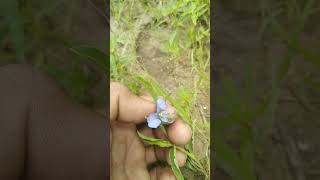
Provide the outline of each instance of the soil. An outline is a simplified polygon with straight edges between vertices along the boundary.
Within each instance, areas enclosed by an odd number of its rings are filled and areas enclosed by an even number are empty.
[[[303,76],[307,71],[315,78],[320,77],[317,69],[310,64],[305,62],[300,57],[295,59],[281,92],[281,96],[275,118],[276,120],[275,125],[271,134],[259,149],[260,151],[257,155],[256,167],[257,175],[260,180],[316,180],[320,179],[320,158],[319,154],[320,146],[319,142],[320,134],[319,117],[320,113],[319,98],[319,94],[315,93],[311,94],[304,83]],[[230,5],[235,1],[229,1],[223,4],[218,1],[215,7],[215,15],[214,20],[216,29],[214,42],[215,50],[215,69],[214,73],[215,79],[215,96],[224,96],[223,91],[219,90],[221,85],[221,79],[219,78],[223,73],[231,75],[238,84],[239,88],[243,84],[244,70],[244,65],[252,62],[256,70],[256,78],[259,82],[257,86],[262,91],[270,85],[270,75],[271,59],[283,57],[285,52],[283,44],[271,37],[263,42],[259,40],[259,18],[253,9],[244,6],[240,7],[235,5]],[[314,47],[319,38],[307,31],[303,36],[301,41],[305,47]],[[218,167],[214,177],[217,179],[226,180],[231,179],[223,170]],[[243,3],[247,3],[251,0],[247,0]]]

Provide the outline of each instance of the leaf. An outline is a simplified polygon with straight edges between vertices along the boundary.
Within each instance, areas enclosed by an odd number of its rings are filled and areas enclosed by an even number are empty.
[[[194,172],[195,172],[199,169],[197,167],[192,160],[193,159],[188,158],[186,163],[186,167],[187,167]]]
[[[297,44],[289,44],[290,49],[291,48],[302,56],[304,60],[309,62],[315,65],[316,66],[320,66],[320,62],[319,57],[320,59],[320,54],[316,51],[318,50],[308,50],[304,48],[299,44],[295,43]]]
[[[79,46],[75,47],[70,47],[70,50],[76,54],[78,55],[89,59],[96,64],[103,70],[107,72],[108,70],[108,63],[107,58],[108,60],[108,55],[104,52],[98,49],[98,48],[86,46]]]
[[[176,157],[176,147],[174,144],[173,147],[170,149],[169,156],[171,164],[171,166],[172,170],[178,180],[184,180],[184,178],[179,168]]]
[[[252,140],[253,135],[250,130],[251,129],[246,129],[249,131],[247,135],[246,136],[248,137],[244,137],[244,143],[243,141],[240,148],[241,158],[243,163],[243,167],[245,170],[246,175],[244,176],[249,177],[246,179],[256,179],[255,176],[254,162],[255,160],[255,148],[253,142],[253,138]]]
[[[160,147],[172,147],[173,145],[169,142],[165,140],[159,139],[148,137],[142,134],[138,131],[137,132],[138,134],[141,139],[147,144],[152,145],[156,145]]]
[[[117,65],[116,58],[114,54],[111,54],[110,59],[110,68],[111,72],[110,75],[111,73],[111,78],[113,78],[117,80],[118,80],[119,76]]]
[[[86,92],[89,88],[90,82],[91,82],[82,72],[77,69],[72,69],[68,71],[61,69],[51,65],[47,65],[44,67],[48,73],[49,74],[55,78],[59,84],[60,84],[65,88],[66,88],[70,95],[79,100],[82,102],[86,101]]]
[[[44,17],[47,16],[52,15],[61,3],[61,1],[50,0],[48,1],[49,0],[45,1],[42,5],[41,3],[41,8],[37,14],[36,15],[35,19],[39,20]]]
[[[5,19],[8,26],[9,32],[10,37],[14,44],[15,48],[16,58],[21,62],[25,61],[24,60],[24,36],[23,21],[23,17],[22,17],[20,12],[19,11],[19,5],[17,0],[4,0],[0,1],[0,16],[4,16],[4,20]]]
[[[238,157],[236,152],[232,150],[232,148],[223,142],[220,138],[216,136],[214,139],[215,139],[214,144],[214,146],[216,150],[216,160],[219,165],[232,177],[235,179],[240,178],[241,174],[241,167],[242,165],[239,157]]]
[[[160,85],[154,81],[150,79],[151,80],[148,80],[143,77],[139,75],[136,75],[134,79],[137,82],[143,85],[144,88],[150,93],[154,100],[155,101],[156,101],[158,96],[162,96],[169,101],[172,101],[172,99],[164,89],[160,87]]]
[[[193,167],[191,168],[194,169],[201,170],[202,166],[201,165],[194,156],[193,154],[192,154],[180,147],[175,147],[175,145],[174,145],[169,142],[165,140],[148,137],[142,134],[138,131],[137,132],[138,136],[147,144],[152,145],[156,145],[160,147],[169,148],[174,146],[174,149],[178,148],[180,151],[184,153],[189,157],[188,160],[189,167]],[[179,168],[178,169],[180,172]]]

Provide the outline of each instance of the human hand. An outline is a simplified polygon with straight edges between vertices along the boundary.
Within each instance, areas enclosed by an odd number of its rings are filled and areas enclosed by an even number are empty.
[[[167,161],[169,164],[168,153],[168,149],[154,146],[145,146],[137,134],[137,125],[145,123],[145,117],[156,111],[156,106],[151,97],[147,96],[141,96],[139,97],[133,94],[124,86],[118,83],[110,83],[110,103],[111,147],[111,180],[126,180],[130,179],[139,180],[172,180],[176,178],[169,167],[157,167],[148,172],[147,166],[159,160]],[[175,122],[171,124],[167,127],[167,136],[159,129],[151,129],[144,125],[139,131],[145,135],[151,137],[165,139],[170,141],[178,146],[184,146],[191,138],[191,128],[185,123],[181,119],[177,118]],[[179,166],[183,166],[186,162],[187,156],[178,150],[176,155]]]

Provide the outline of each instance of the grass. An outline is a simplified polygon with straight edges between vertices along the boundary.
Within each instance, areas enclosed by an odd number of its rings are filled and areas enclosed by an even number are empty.
[[[173,167],[177,176],[182,177],[181,173],[189,180],[198,175],[198,179],[209,179],[209,156],[209,146],[201,148],[205,157],[201,157],[194,150],[198,142],[203,141],[208,145],[209,139],[209,123],[206,117],[201,119],[193,116],[201,109],[198,98],[202,94],[208,94],[210,81],[208,77],[209,61],[209,1],[141,1],[112,1],[111,15],[117,23],[111,24],[111,28],[118,28],[111,32],[110,55],[110,73],[112,80],[123,82],[133,91],[138,94],[144,89],[148,90],[154,96],[163,95],[176,107],[179,114],[192,128],[193,132],[192,141],[184,148],[172,146],[171,157]],[[46,71],[52,76],[78,101],[90,106],[94,105],[89,92],[99,81],[99,77],[106,75],[108,63],[106,59],[107,55],[97,47],[90,45],[85,42],[77,42],[65,32],[69,32],[76,20],[72,16],[77,5],[76,0],[66,4],[61,1],[48,0],[44,1],[32,0],[24,1],[10,0],[1,1],[0,19],[0,34],[1,48],[0,53],[2,65],[13,63],[28,63],[38,68]],[[173,63],[178,64],[183,59],[192,65],[189,70],[196,74],[191,87],[179,86],[178,91],[172,94],[159,82],[144,71],[134,72],[132,67],[139,65],[136,51],[137,47],[136,41],[142,29],[137,25],[140,19],[135,19],[141,12],[151,16],[151,21],[146,17],[145,22],[151,29],[158,30],[162,28],[175,30],[168,41],[163,38],[163,51],[167,53]],[[175,164],[175,155],[176,149],[183,151],[189,156],[186,168],[180,170]],[[66,22],[53,23],[57,10],[62,8],[68,13],[65,18]],[[103,101],[105,94],[103,87],[100,91],[99,99]]]
[[[293,0],[270,1],[260,0],[261,30],[261,40],[271,33],[286,45],[287,53],[284,57],[276,57],[273,61],[273,68],[270,72],[271,87],[265,94],[259,94],[256,83],[258,79],[253,79],[254,66],[247,65],[244,88],[238,89],[233,79],[227,77],[223,80],[225,96],[221,97],[214,97],[217,103],[216,111],[223,113],[215,115],[214,134],[211,146],[203,146],[211,141],[208,133],[210,129],[210,122],[203,112],[201,105],[203,95],[209,96],[209,90],[210,80],[208,74],[210,64],[209,47],[209,18],[209,0],[166,0],[154,1],[140,0],[126,1],[111,1],[111,16],[115,22],[111,24],[110,63],[110,75],[112,80],[124,83],[134,92],[139,95],[145,89],[155,97],[161,95],[166,97],[176,108],[179,114],[192,128],[193,134],[191,142],[182,149],[188,156],[188,165],[180,170],[185,179],[210,179],[209,168],[210,147],[216,151],[215,159],[220,167],[234,179],[256,180],[255,160],[260,144],[272,130],[282,85],[286,80],[294,58],[299,57],[317,68],[320,64],[320,56],[316,49],[308,49],[302,46],[299,41],[309,17],[318,10],[312,0],[303,1]],[[1,48],[0,52],[1,64],[27,62],[32,64],[36,67],[45,70],[57,79],[69,92],[75,99],[85,104],[92,105],[88,92],[98,81],[97,77],[105,74],[107,66],[106,54],[96,47],[87,44],[76,42],[62,32],[54,30],[51,26],[50,20],[55,16],[54,12],[62,6],[61,1],[48,0],[44,1],[28,0],[29,1],[6,0],[0,2],[0,34]],[[137,52],[139,35],[146,29],[151,33],[152,37],[162,43],[160,48],[167,56],[172,65],[186,63],[190,65],[183,72],[190,71],[194,76],[190,87],[179,83],[176,92],[172,92],[167,86],[148,73],[139,61],[139,56]],[[61,62],[58,54],[49,54],[48,50],[60,47],[68,52],[67,61]],[[306,85],[315,94],[320,90],[319,81],[306,76]],[[66,19],[70,20],[66,27],[70,29],[71,15],[74,9],[73,3],[66,7],[70,13]],[[172,145],[166,144],[172,148],[171,156],[174,165],[175,149]],[[261,127],[257,128],[253,126],[259,119],[263,119]],[[49,56],[58,56],[55,62],[49,61]],[[196,151],[198,144],[202,144],[202,151]],[[105,97],[105,90],[101,89],[100,97]],[[236,142],[236,147],[229,144],[230,139]],[[163,30],[169,30],[169,36],[164,36]],[[174,167],[177,176],[181,177],[178,168]],[[263,101],[258,103],[256,99],[262,95]],[[85,69],[90,68],[89,74]]]
[[[177,110],[178,114],[192,127],[193,132],[192,141],[182,149],[188,156],[187,166],[181,169],[181,175],[179,169],[173,165],[172,167],[177,177],[188,179],[210,179],[210,170],[210,147],[202,146],[202,152],[195,152],[195,146],[202,142],[209,145],[210,137],[209,138],[210,123],[208,119],[204,117],[201,119],[197,115],[202,107],[199,106],[199,97],[203,94],[209,95],[210,78],[208,76],[210,62],[209,47],[209,31],[210,27],[209,20],[209,1],[185,1],[181,0],[175,1],[150,1],[137,0],[133,1],[111,1],[111,17],[114,21],[114,26],[111,25],[111,45],[110,72],[112,80],[119,81],[125,84],[134,92],[138,94],[144,91],[148,92],[155,98],[160,95],[168,99]],[[147,32],[161,44],[160,50],[165,53],[169,63],[175,65],[185,61],[191,65],[181,73],[189,71],[195,74],[191,87],[181,84],[177,84],[177,91],[173,92],[149,73],[139,60],[139,54],[137,53],[140,35]],[[170,31],[173,33],[166,34],[162,32]],[[200,154],[206,154],[201,157]],[[170,73],[165,71],[162,73]],[[157,142],[160,140],[152,140]]]
[[[258,180],[255,167],[257,153],[274,128],[274,124],[276,120],[275,112],[279,110],[278,103],[283,85],[288,78],[289,71],[292,70],[293,59],[297,57],[302,57],[301,59],[312,63],[317,66],[319,62],[319,60],[313,50],[308,50],[301,46],[299,42],[301,36],[304,31],[305,24],[310,16],[319,9],[314,6],[315,1],[311,0],[306,1],[290,0],[272,1],[260,0],[261,30],[261,42],[267,37],[273,36],[278,38],[286,47],[286,54],[282,57],[275,57],[269,60],[272,64],[272,69],[270,69],[270,76],[271,82],[270,87],[263,93],[259,93],[256,84],[259,79],[252,79],[254,70],[251,63],[244,65],[247,67],[245,79],[244,88],[238,88],[232,78],[225,77],[223,80],[223,89],[225,93],[223,97],[215,97],[217,105],[216,110],[221,113],[216,115],[216,122],[214,126],[214,138],[213,145],[216,150],[216,159],[218,163],[218,167],[223,169],[232,179],[243,180]],[[259,97],[263,97],[261,102],[256,101]],[[256,126],[257,121],[262,125]],[[229,134],[236,134],[236,137]]]
[[[62,1],[47,0],[43,1],[33,0],[22,1],[14,0],[5,0],[0,2],[0,17],[2,21],[0,23],[0,38],[1,46],[0,55],[1,59],[0,64],[27,63],[32,65],[47,72],[59,82],[69,93],[73,98],[79,102],[87,105],[91,107],[100,108],[103,106],[105,98],[105,88],[101,88],[97,90],[100,94],[100,100],[93,100],[90,92],[100,80],[99,78],[106,74],[107,63],[106,60],[107,55],[94,45],[90,45],[85,42],[77,42],[74,37],[67,33],[72,25],[72,15],[75,11],[76,3],[68,3],[67,5]],[[68,21],[61,20],[57,21],[57,14],[63,7],[68,14],[65,17]],[[77,23],[75,19],[73,23]]]

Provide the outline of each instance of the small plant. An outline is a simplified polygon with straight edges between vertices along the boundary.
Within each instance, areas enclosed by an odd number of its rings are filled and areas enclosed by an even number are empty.
[[[294,59],[297,56],[301,54],[304,59],[313,63],[319,66],[319,61],[315,59],[317,55],[301,47],[299,40],[304,30],[305,23],[310,15],[319,9],[314,7],[313,8],[314,0],[303,1],[291,0],[272,1],[260,0],[262,20],[261,29],[261,40],[264,36],[268,32],[279,37],[286,46],[286,53],[284,57],[276,57],[270,61],[272,62],[271,77],[271,87],[263,94],[258,94],[256,87],[253,71],[252,63],[246,64],[245,87],[242,89],[238,88],[233,80],[227,76],[222,79],[224,85],[223,89],[225,93],[223,97],[215,97],[217,105],[215,110],[220,113],[216,117],[216,122],[214,126],[214,131],[213,146],[216,152],[216,158],[219,167],[229,174],[233,179],[246,180],[254,180],[258,179],[254,165],[256,161],[256,153],[259,146],[270,134],[274,128],[275,116],[275,112],[278,107],[278,101],[280,97],[281,88],[285,81]],[[258,97],[262,97],[260,102],[257,101]],[[256,122],[259,122],[260,126],[255,126]],[[236,138],[229,134],[237,134]]]
[[[157,103],[157,97],[161,96],[165,99],[175,108],[177,115],[187,123],[191,128],[193,132],[192,139],[184,148],[176,147],[172,144],[164,140],[146,137],[138,133],[145,142],[154,145],[162,147],[170,147],[171,168],[178,179],[196,179],[183,174],[187,171],[200,179],[210,179],[209,146],[209,121],[199,123],[200,120],[193,115],[199,111],[197,104],[199,93],[208,93],[210,84],[208,76],[210,61],[209,55],[210,51],[210,33],[209,35],[210,23],[209,0],[196,1],[192,0],[164,1],[148,1],[140,0],[127,3],[124,1],[111,1],[111,19],[116,24],[115,31],[111,31],[111,57],[110,61],[111,71],[111,78],[127,85],[134,93],[139,94],[143,91],[149,92]],[[160,41],[162,46],[160,48],[168,57],[172,65],[182,63],[191,64],[189,71],[195,74],[193,86],[189,87],[178,85],[178,91],[173,94],[168,93],[169,90],[148,73],[142,65],[136,52],[138,49],[137,37],[145,31],[147,32],[151,31],[151,36]],[[183,151],[188,157],[187,162],[185,167],[179,168],[175,162],[175,150]],[[206,155],[202,157],[193,150],[199,141],[206,141],[209,147],[203,147],[202,151]],[[149,117],[149,125],[153,127],[158,127],[161,122],[159,116]],[[145,15],[146,14],[153,19],[143,29],[137,28]],[[163,34],[163,28],[171,32],[167,35]],[[139,72],[135,70],[138,65]],[[163,69],[159,65],[157,69]],[[193,30],[188,32],[189,28]]]

